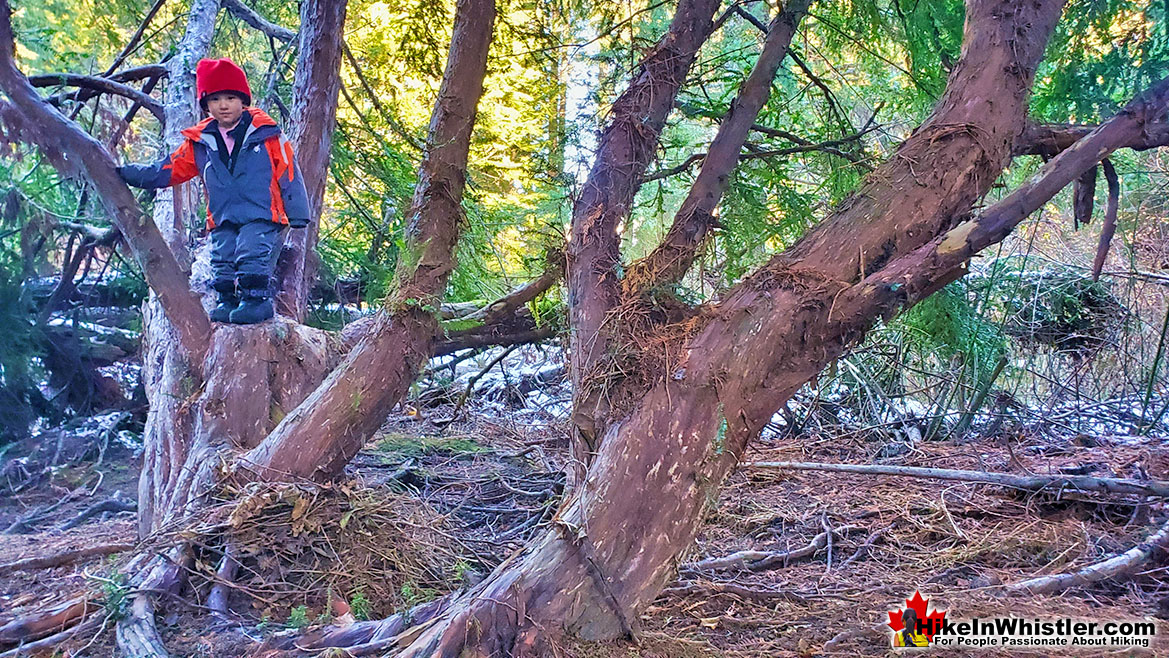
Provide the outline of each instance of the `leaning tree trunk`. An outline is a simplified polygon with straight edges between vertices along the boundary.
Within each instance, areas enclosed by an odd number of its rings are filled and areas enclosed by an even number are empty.
[[[318,478],[335,476],[382,424],[387,414],[409,388],[432,351],[439,327],[437,315],[448,277],[454,267],[454,248],[463,216],[461,205],[471,136],[482,91],[495,13],[495,0],[459,0],[447,65],[432,115],[426,149],[407,220],[406,241],[395,278],[395,288],[367,334],[309,398],[286,417],[259,445],[242,455],[236,463],[242,475],[267,479],[294,477]]]
[[[731,291],[726,300],[702,313],[703,324],[689,329],[678,362],[653,364],[656,372],[667,372],[620,422],[611,425],[585,481],[569,498],[549,528],[400,651],[401,656],[539,655],[542,634],[569,631],[587,639],[610,639],[635,632],[638,612],[651,602],[671,574],[676,556],[693,541],[703,512],[717,497],[718,487],[748,443],[781,404],[874,319],[832,305],[835,295],[897,258],[926,243],[968,215],[1008,161],[1015,138],[1020,135],[1033,74],[1063,4],[1062,0],[1021,3],[1005,0],[969,0],[962,58],[950,77],[947,92],[928,121],[846,201],[809,236]]]

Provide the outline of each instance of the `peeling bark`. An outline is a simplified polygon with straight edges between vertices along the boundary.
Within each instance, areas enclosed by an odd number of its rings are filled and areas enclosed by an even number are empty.
[[[1031,78],[1064,2],[1049,0],[1022,4],[1000,0],[971,0],[968,4],[965,45],[945,95],[929,121],[862,185],[862,194],[852,196],[803,241],[735,288],[721,304],[705,311],[706,324],[687,342],[683,359],[644,396],[628,416],[610,426],[588,475],[560,509],[553,527],[501,567],[398,655],[416,656],[507,653],[539,656],[541,634],[569,631],[588,639],[612,639],[629,633],[628,622],[650,603],[673,573],[676,556],[692,542],[705,508],[716,499],[719,484],[778,406],[834,356],[828,345],[843,349],[839,326],[827,335],[835,295],[862,276],[934,238],[968,214],[1008,160],[1013,141],[1021,131]],[[857,246],[858,250],[829,249],[830,244]],[[915,176],[929,175],[929,185]]]

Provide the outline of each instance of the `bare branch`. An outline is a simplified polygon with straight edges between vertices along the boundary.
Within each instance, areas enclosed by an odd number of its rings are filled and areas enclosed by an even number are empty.
[[[106,77],[110,76],[138,46],[143,34],[167,0],[156,0],[148,11],[137,29],[120,53],[116,56],[104,75]]]
[[[109,78],[88,75],[69,73],[59,73],[47,75],[30,76],[29,81],[33,86],[41,87],[48,86],[72,86],[91,90],[100,93],[105,93],[125,97],[146,108],[157,118],[160,123],[165,123],[165,113],[162,105],[145,93],[128,85],[114,81]],[[68,96],[57,96],[49,98],[49,102],[57,105]]]
[[[966,470],[871,464],[840,464],[805,462],[753,462],[743,466],[750,468],[772,470],[794,470],[817,471],[934,479],[953,481],[993,484],[1031,491],[1047,490],[1058,491],[1084,491],[1106,493],[1169,497],[1169,482],[1069,475],[1019,475]]]
[[[252,27],[265,34],[278,40],[288,42],[297,38],[297,32],[276,24],[268,20],[239,0],[222,0],[223,7]]]

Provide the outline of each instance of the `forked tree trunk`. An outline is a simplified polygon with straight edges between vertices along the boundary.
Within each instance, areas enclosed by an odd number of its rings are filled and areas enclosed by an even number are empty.
[[[620,223],[628,219],[638,187],[657,145],[662,128],[694,59],[714,27],[713,14],[720,4],[718,0],[680,0],[669,29],[641,62],[637,74],[611,108],[608,122],[602,133],[591,170],[572,211],[571,239],[566,250],[566,280],[568,288],[571,372],[574,385],[573,414],[573,464],[569,471],[570,487],[584,475],[607,413],[604,394],[587,383],[596,380],[596,368],[609,352],[605,315],[615,305],[619,291],[620,245],[617,230]]]
[[[744,449],[778,407],[874,320],[831,305],[835,295],[871,272],[931,240],[968,214],[1009,160],[1013,141],[1021,132],[1032,77],[1064,1],[970,0],[962,59],[951,75],[947,92],[928,121],[845,202],[805,239],[735,288],[723,302],[705,311],[706,323],[691,334],[680,361],[655,365],[666,372],[625,419],[611,425],[585,481],[566,502],[550,529],[505,564],[400,652],[400,656],[541,655],[541,634],[568,631],[587,639],[612,639],[633,631],[638,612],[651,602],[673,571],[675,557],[692,542],[704,510],[716,500],[719,486]],[[829,323],[829,316],[852,318],[852,323]]]

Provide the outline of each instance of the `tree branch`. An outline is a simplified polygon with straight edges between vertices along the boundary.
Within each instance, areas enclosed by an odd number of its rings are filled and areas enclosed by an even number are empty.
[[[642,61],[629,86],[613,104],[588,177],[573,208],[570,239],[567,250],[566,266],[571,332],[571,369],[574,381],[574,408],[598,409],[596,405],[582,404],[587,391],[580,385],[608,353],[609,338],[603,330],[607,313],[619,302],[620,286],[618,275],[622,261],[617,226],[628,217],[643,174],[658,145],[661,130],[698,51],[710,35],[718,0],[680,0],[668,30]],[[602,433],[606,412],[599,410],[591,415],[579,412],[574,420],[574,443],[578,463],[585,464],[590,458],[591,446]]]
[[[771,86],[780,65],[789,50],[796,28],[810,4],[810,0],[790,0],[766,29],[767,35],[760,55],[747,78],[743,82],[705,157],[698,175],[676,214],[671,227],[662,241],[648,256],[632,264],[622,283],[626,294],[639,294],[649,288],[680,280],[690,268],[711,230],[718,224],[713,213],[729,185],[730,174],[742,159],[780,154],[776,151],[742,155],[741,151],[761,109],[769,97]],[[783,151],[798,152],[812,148],[807,145]],[[687,167],[696,156],[692,156],[679,167]]]
[[[805,462],[754,462],[743,465],[748,468],[772,470],[796,470],[834,472],[933,479],[993,484],[1031,491],[1048,490],[1067,490],[1150,496],[1169,497],[1169,481],[1145,481],[1129,479],[1066,475],[1033,475],[1023,476],[1006,473],[995,473],[965,470],[870,464],[840,464]]]
[[[192,359],[199,362],[206,350],[211,327],[209,319],[198,298],[190,289],[186,275],[156,225],[145,215],[128,188],[116,173],[114,160],[101,144],[63,116],[42,99],[15,66],[12,57],[14,46],[10,8],[7,0],[0,0],[0,85],[12,103],[3,103],[0,113],[5,119],[19,117],[19,135],[22,140],[38,145],[64,173],[84,172],[92,182],[112,220],[124,236],[145,276],[148,284],[158,297],[168,318],[175,325],[181,343]]]
[[[240,0],[222,0],[222,6],[238,18],[254,28],[268,36],[281,41],[288,42],[297,38],[297,32],[269,21],[257,12],[246,5]]]
[[[1099,127],[1091,125],[1056,124],[1040,124],[1029,122],[1015,142],[1012,156],[1031,155],[1038,155],[1048,158],[1053,157],[1085,137]],[[1123,146],[1137,151],[1141,151],[1169,145],[1169,124],[1155,124],[1147,127],[1145,131]]]
[[[139,26],[121,51],[114,59],[108,69],[104,72],[104,77],[110,76],[125,60],[137,47],[143,35],[143,34],[167,0],[156,0],[155,2],[147,12]]]
[[[103,77],[70,73],[57,73],[30,77],[29,81],[34,87],[57,86],[68,86],[79,87],[101,93],[113,94],[127,98],[147,109],[157,118],[160,123],[165,123],[165,113],[162,105],[145,93],[128,85]],[[49,97],[49,102],[58,105],[71,95]],[[76,100],[81,100],[80,95],[72,94]]]
[[[846,310],[831,332],[850,340],[862,334],[868,323],[880,316],[888,317],[898,309],[917,302],[964,274],[966,261],[983,249],[1001,241],[1021,222],[1084,172],[1118,149],[1142,143],[1146,134],[1164,130],[1169,119],[1169,78],[1164,78],[1135,99],[1115,116],[1054,157],[1022,186],[975,218],[963,223],[916,249],[892,261],[883,268],[840,294],[833,305]]]

